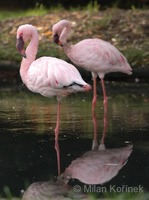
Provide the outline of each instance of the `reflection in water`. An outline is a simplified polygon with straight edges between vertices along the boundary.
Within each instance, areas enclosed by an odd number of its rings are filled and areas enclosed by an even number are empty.
[[[65,184],[60,175],[60,152],[58,140],[55,140],[55,148],[57,155],[57,162],[58,172],[58,176],[56,181],[37,182],[36,182],[30,185],[28,189],[25,192],[22,198],[22,200],[53,200],[57,200],[74,199],[82,199],[86,200],[88,199],[86,195],[82,193],[81,192],[81,191],[76,193],[72,188]]]
[[[57,158],[57,165],[58,171],[58,175],[59,177],[61,173],[60,164],[60,150],[58,140],[55,139],[55,147]]]
[[[76,193],[70,188],[63,185],[65,184],[60,180],[58,179],[55,183],[54,181],[40,182],[36,182],[31,185],[30,186],[24,194],[22,200],[58,200],[75,199],[87,199],[85,194],[79,193],[80,192]]]
[[[24,194],[22,200],[35,200],[40,199],[38,200],[61,199],[89,199],[85,194],[81,193],[81,191],[76,193],[70,186],[66,185],[71,178],[77,179],[86,184],[100,184],[104,183],[108,181],[118,174],[119,170],[127,163],[127,160],[130,155],[132,151],[132,145],[129,145],[126,147],[114,149],[106,149],[104,144],[100,144],[98,148],[93,148],[92,150],[85,153],[80,157],[73,161],[64,172],[60,177],[59,175],[56,181],[38,182],[31,184]],[[55,148],[57,152],[58,168],[58,174],[60,174],[60,153],[58,141],[56,139],[55,144]]]
[[[53,148],[56,111],[57,105],[54,98],[50,100],[28,92],[12,92],[0,92],[0,149],[0,197],[6,196],[3,192],[4,185],[8,186],[13,196],[20,197],[20,191],[24,189],[24,185],[26,181],[32,183],[38,181],[48,181],[47,179],[57,175],[56,158],[55,149]],[[106,141],[105,142],[106,148],[117,148],[122,147],[125,141],[132,141],[134,146],[131,158],[118,174],[115,178],[105,184],[106,186],[116,184],[119,186],[122,184],[133,186],[143,186],[145,191],[149,191],[149,183],[148,185],[149,175],[148,171],[149,169],[149,133],[149,88],[147,84],[109,83],[106,88],[110,85],[108,103],[108,124]],[[61,121],[61,133],[59,136],[61,163],[61,172],[64,172],[66,167],[70,165],[71,161],[79,157],[85,152],[90,150],[91,142],[93,135],[93,128],[91,112],[91,101],[92,97],[89,93],[85,94],[73,95],[63,101]],[[98,141],[102,144],[101,138],[103,126],[103,108],[102,97],[99,95],[96,113],[97,119]],[[92,150],[97,151],[97,147],[96,140],[94,140]],[[78,181],[73,179],[68,184],[74,184]],[[123,84],[125,85],[126,90],[123,89]],[[101,152],[100,148],[100,154],[106,151]]]
[[[38,134],[43,135],[47,134],[54,135],[56,112],[57,105],[54,99],[46,99],[37,95],[32,95],[32,93],[24,92],[19,93],[11,92],[0,92],[0,113],[1,111],[0,119],[1,131],[13,134],[34,134],[37,136]],[[137,88],[138,95],[132,92],[131,85],[128,85],[128,91],[132,93],[131,95],[127,94],[121,94],[124,92],[122,88],[118,91],[119,85],[114,87],[108,100],[109,103],[108,108],[108,131],[109,137],[117,135],[121,135],[120,139],[122,142],[123,136],[127,136],[127,140],[132,140],[132,138],[137,133],[132,133],[134,130],[140,132],[141,129],[146,130],[145,131],[149,129],[149,122],[148,118],[149,114],[148,99],[149,99],[148,95],[141,95],[148,91],[148,86],[143,85],[141,88]],[[87,138],[91,137],[92,131],[92,118],[90,110],[91,110],[91,99],[92,97],[89,93],[86,95],[82,94],[73,95],[63,100],[62,112],[61,119],[61,130],[60,139],[65,134],[83,136]],[[97,114],[98,124],[102,124],[102,117],[103,107],[102,98],[99,96],[96,110]],[[98,126],[98,131],[101,131],[102,126]],[[69,121],[72,124],[69,127]],[[121,134],[118,133],[121,129]],[[112,87],[111,82],[110,85]]]
[[[70,178],[77,179],[82,182],[86,184],[102,184],[110,180],[117,175],[120,169],[126,164],[127,160],[130,155],[132,151],[132,145],[129,145],[126,147],[114,149],[106,149],[104,143],[108,124],[107,117],[107,102],[104,106],[104,115],[103,119],[104,125],[103,132],[100,145],[98,147],[97,136],[97,119],[94,110],[92,110],[93,121],[94,127],[94,137],[93,141],[92,150],[85,153],[80,157],[73,161],[72,162],[68,167],[63,174],[64,182],[68,182]]]
[[[104,145],[100,144],[97,150],[92,150],[85,153],[80,157],[73,161],[71,163],[66,169],[63,175],[64,180],[67,182],[72,178],[73,179],[77,179],[82,182],[86,184],[102,184],[110,180],[117,175],[119,171],[127,162],[127,160],[130,155],[132,151],[132,145],[128,145],[127,147],[120,148],[106,149]]]
[[[76,192],[68,185],[69,179],[77,179],[83,183],[88,184],[102,184],[110,180],[117,175],[120,169],[126,164],[129,157],[132,151],[132,144],[125,147],[121,148],[106,149],[104,144],[108,122],[107,124],[107,108],[105,108],[104,117],[103,116],[104,125],[103,132],[100,144],[98,146],[97,137],[97,121],[96,116],[94,112],[92,112],[94,128],[94,135],[92,147],[91,151],[88,151],[78,158],[72,161],[70,165],[65,169],[64,173],[61,174],[60,163],[60,150],[58,140],[55,140],[55,148],[57,155],[57,159],[58,177],[56,181],[38,182],[31,184],[23,196],[23,200],[35,200],[40,199],[38,200],[59,199],[88,199],[87,195],[81,193],[81,189]]]

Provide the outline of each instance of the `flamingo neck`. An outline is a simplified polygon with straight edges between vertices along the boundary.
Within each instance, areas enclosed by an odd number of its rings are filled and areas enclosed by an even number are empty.
[[[70,24],[66,24],[62,31],[60,35],[60,38],[59,39],[62,44],[65,45],[67,44],[67,39],[71,30],[71,25]]]
[[[38,49],[38,33],[36,32],[35,31],[32,35],[31,41],[30,42],[26,49],[25,54],[26,54],[26,58],[23,58],[22,61],[20,69],[20,73],[23,83],[25,83],[26,85],[27,79],[27,74],[30,66],[33,61],[35,60]]]
[[[67,43],[63,44],[63,48],[65,53],[68,54],[70,51],[72,47],[72,45],[70,45],[70,44],[66,42]]]
[[[72,45],[70,45],[67,41],[67,39],[70,33],[71,29],[71,23],[66,23],[63,25],[64,27],[60,35],[59,39],[63,47],[65,53],[68,55],[72,47]]]

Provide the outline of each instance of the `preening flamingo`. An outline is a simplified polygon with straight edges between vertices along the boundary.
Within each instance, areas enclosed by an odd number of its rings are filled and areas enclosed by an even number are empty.
[[[20,74],[23,82],[27,87],[27,88],[33,92],[38,93],[46,97],[51,97],[56,96],[58,102],[57,117],[57,121],[55,131],[55,139],[58,139],[60,120],[60,102],[62,98],[72,93],[79,92],[87,91],[91,89],[91,86],[84,81],[81,76],[78,70],[72,65],[60,59],[52,57],[41,57],[36,60],[36,56],[38,49],[38,42],[39,42],[37,29],[34,26],[27,24],[19,26],[17,33],[17,38],[16,47],[23,57],[20,68]],[[30,41],[25,51],[24,46],[27,42]]]
[[[71,187],[67,185],[66,184],[63,179],[60,172],[60,153],[59,144],[58,140],[55,140],[55,146],[57,150],[57,158],[58,162],[57,165],[58,169],[58,173],[57,180],[52,180],[44,182],[45,181],[36,182],[32,183],[23,194],[22,200],[58,200],[75,199],[88,200],[91,198],[87,196],[88,195],[78,190],[77,192]]]
[[[70,165],[66,168],[63,174],[61,174],[65,183],[67,184],[68,183],[70,179],[77,179],[86,184],[93,184],[91,185],[97,184],[101,184],[105,183],[109,181],[119,173],[119,172],[124,166],[127,162],[129,157],[131,154],[133,150],[133,146],[129,145],[125,147],[119,148],[106,149],[104,145],[99,145],[99,149],[91,150],[86,152],[81,156],[72,161]]]
[[[93,78],[93,85],[94,89],[93,91],[94,93],[92,103],[92,111],[94,111],[97,99],[96,88],[96,79],[98,75],[101,80],[102,88],[104,100],[104,106],[105,110],[106,108],[105,104],[107,104],[107,97],[104,82],[104,78],[105,74],[112,72],[122,72],[130,75],[132,72],[132,70],[125,57],[119,51],[116,47],[111,44],[110,43],[100,39],[95,38],[93,39],[85,39],[81,41],[74,45],[69,45],[71,44],[67,43],[67,38],[71,30],[71,22],[67,20],[61,20],[52,27],[53,36],[53,40],[58,44],[63,47],[64,51],[71,61],[77,65],[84,68],[85,69],[91,71]]]
[[[133,150],[133,145],[129,145],[121,148],[106,148],[105,143],[105,139],[107,132],[106,132],[108,124],[107,121],[107,117],[108,116],[104,115],[104,127],[100,143],[98,143],[97,134],[97,125],[96,127],[94,122],[94,133],[93,137],[92,148],[91,150],[86,152],[79,157],[72,161],[71,163],[65,170],[61,175],[63,179],[66,184],[68,183],[70,179],[77,179],[86,184],[101,184],[105,183],[109,181],[119,173],[119,172],[127,162],[128,158],[131,154]],[[97,118],[96,117],[95,115],[93,119]]]
[[[130,155],[133,150],[133,145],[129,145],[125,147],[119,148],[109,148],[111,149],[106,148],[105,144],[105,140],[107,133],[107,129],[108,125],[107,116],[106,112],[105,112],[103,117],[104,125],[102,136],[99,143],[98,144],[96,116],[93,112],[94,133],[93,137],[92,148],[91,150],[86,152],[76,159],[71,162],[71,163],[65,170],[61,175],[63,179],[66,184],[68,183],[70,179],[77,179],[86,184],[101,184],[105,183],[109,181],[119,173],[119,172],[127,162]]]
[[[22,198],[20,199],[25,200],[69,200],[73,199],[84,200],[89,200],[91,199],[89,195],[89,198],[88,195],[83,193],[84,192],[78,191],[76,193],[74,189],[73,191],[73,188],[65,186],[63,181],[61,180],[54,181],[50,180],[52,181],[41,181],[32,183],[27,189],[24,193]]]

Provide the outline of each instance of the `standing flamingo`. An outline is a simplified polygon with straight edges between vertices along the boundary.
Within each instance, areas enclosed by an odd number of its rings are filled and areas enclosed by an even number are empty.
[[[17,31],[17,40],[16,47],[23,57],[21,64],[20,70],[20,74],[23,82],[31,92],[39,93],[42,95],[47,97],[51,97],[56,96],[58,101],[57,116],[57,121],[55,131],[55,139],[58,139],[59,130],[60,122],[60,102],[62,98],[72,93],[83,91],[87,91],[91,89],[91,86],[84,81],[81,76],[77,69],[72,65],[60,59],[52,57],[41,57],[36,60],[36,56],[38,49],[38,34],[37,30],[34,26],[27,24],[20,26]],[[29,43],[25,52],[24,45],[29,39]]]
[[[122,72],[130,75],[132,72],[132,70],[125,57],[120,53],[118,49],[109,43],[103,40],[95,38],[96,39],[85,39],[81,41],[74,45],[69,45],[71,44],[67,43],[67,38],[71,30],[71,22],[66,20],[61,20],[52,27],[53,36],[53,40],[58,44],[63,47],[64,51],[71,61],[77,65],[84,68],[89,71],[91,71],[93,78],[93,93],[92,108],[92,112],[94,112],[95,106],[97,101],[96,86],[96,79],[98,75],[101,80],[102,87],[104,102],[104,109],[106,109],[107,99],[107,97],[104,82],[104,77],[106,73],[115,72]]]

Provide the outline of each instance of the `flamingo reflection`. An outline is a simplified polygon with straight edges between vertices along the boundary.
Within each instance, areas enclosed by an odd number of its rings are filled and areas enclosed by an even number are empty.
[[[58,177],[59,177],[61,173],[60,162],[60,151],[58,139],[55,139],[55,147],[57,158],[57,163],[58,173]]]
[[[38,182],[36,182],[32,183],[24,193],[22,199],[23,200],[63,200],[78,199],[89,200],[85,194],[81,193],[81,191],[76,193],[72,188],[65,184],[60,175],[61,171],[60,166],[60,150],[58,140],[55,140],[55,147],[57,158],[57,160],[58,176],[56,181],[54,181]]]
[[[97,118],[96,116],[94,107],[92,107],[92,116],[94,131],[94,135],[93,139],[92,150],[94,150],[98,148],[97,132],[98,129],[97,124]],[[100,144],[101,144],[100,147],[103,146],[104,146],[105,137],[107,132],[108,120],[107,114],[108,104],[106,101],[104,105],[105,106],[104,108],[103,123],[103,132]]]
[[[57,158],[58,176],[56,181],[38,182],[31,184],[25,192],[23,196],[22,200],[58,200],[75,199],[79,199],[88,200],[90,199],[88,195],[81,192],[81,190],[76,192],[73,189],[68,183],[70,179],[77,179],[83,183],[88,184],[102,184],[109,181],[119,173],[119,172],[127,162],[129,157],[132,152],[132,144],[125,147],[119,148],[107,149],[105,146],[105,140],[107,129],[108,124],[107,119],[107,107],[104,111],[104,115],[103,119],[104,123],[103,132],[100,143],[98,145],[97,132],[97,121],[96,117],[95,112],[92,112],[93,116],[94,134],[93,139],[92,146],[91,150],[86,152],[78,158],[72,161],[70,165],[69,165],[61,175],[60,158],[60,150],[58,140],[59,139],[55,140],[55,147]]]
[[[80,157],[75,160],[73,160],[69,166],[66,169],[62,175],[63,179],[64,179],[65,183],[68,183],[70,179],[77,179],[82,182],[86,184],[101,184],[105,183],[109,181],[118,174],[118,173],[123,167],[127,162],[130,155],[132,151],[132,145],[125,146],[127,147],[107,149],[105,146],[105,138],[106,136],[108,123],[107,118],[107,105],[106,103],[106,107],[104,110],[104,115],[103,119],[104,123],[103,132],[101,139],[100,144],[98,144],[97,135],[97,119],[94,110],[92,110],[93,121],[94,129],[94,135],[93,139],[92,148],[91,150],[85,153]]]
[[[128,145],[127,147],[111,149],[105,149],[103,145],[99,145],[99,146],[98,150],[92,150],[85,153],[80,157],[73,161],[71,163],[62,175],[65,182],[66,182],[67,184],[70,179],[77,179],[82,182],[86,184],[101,184],[105,183],[109,181],[118,174],[119,170],[127,163],[127,160],[130,155],[132,151],[132,145]]]

